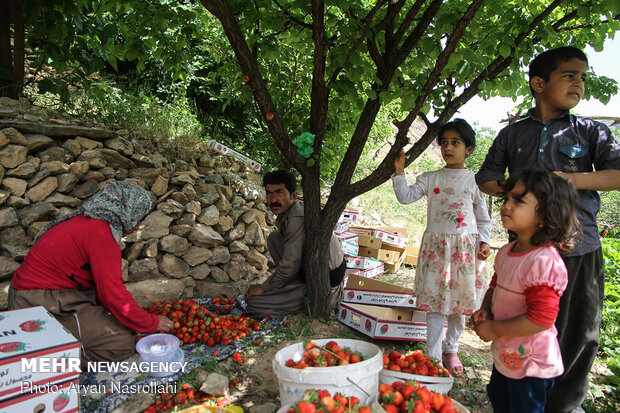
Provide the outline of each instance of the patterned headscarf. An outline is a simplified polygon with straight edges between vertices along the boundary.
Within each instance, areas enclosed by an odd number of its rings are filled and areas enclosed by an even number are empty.
[[[57,218],[46,225],[36,236],[35,242],[48,230],[55,225],[65,221],[83,213],[85,216],[100,219],[108,222],[113,236],[119,245],[124,233],[135,227],[156,205],[156,200],[149,192],[139,186],[124,182],[110,182],[83,204],[73,213]]]

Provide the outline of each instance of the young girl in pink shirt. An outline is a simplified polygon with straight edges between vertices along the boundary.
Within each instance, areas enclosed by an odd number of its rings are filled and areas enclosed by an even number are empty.
[[[564,369],[557,339],[557,331],[554,324],[559,308],[559,300],[567,284],[567,271],[560,254],[570,249],[579,226],[575,211],[577,195],[572,185],[565,180],[543,169],[535,168],[524,168],[511,175],[503,186],[504,203],[501,209],[501,220],[506,229],[515,233],[518,238],[499,250],[494,263],[495,272],[480,309],[471,316],[470,325],[483,341],[493,341],[494,366],[487,392],[495,412],[544,412],[547,390],[553,386],[554,378],[562,374]]]

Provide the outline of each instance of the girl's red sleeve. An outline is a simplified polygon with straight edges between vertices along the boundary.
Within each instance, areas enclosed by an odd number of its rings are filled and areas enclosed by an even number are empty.
[[[540,326],[548,328],[554,325],[559,309],[560,296],[556,290],[548,286],[532,286],[525,290],[527,308],[526,317],[532,322]]]
[[[122,268],[120,247],[113,237],[108,224],[104,221],[98,220],[100,224],[94,227],[94,233],[89,237],[89,241],[86,247],[99,304],[112,314],[120,323],[129,328],[140,332],[151,333],[156,332],[159,322],[157,316],[149,313],[138,305],[123,283],[121,268]]]

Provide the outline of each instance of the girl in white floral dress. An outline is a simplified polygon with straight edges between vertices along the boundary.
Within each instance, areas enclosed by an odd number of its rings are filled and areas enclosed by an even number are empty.
[[[440,359],[453,376],[462,376],[463,367],[458,356],[459,339],[465,326],[465,315],[470,315],[477,310],[487,286],[488,277],[484,260],[490,255],[490,235],[491,223],[485,204],[485,197],[479,190],[474,179],[474,173],[465,168],[465,160],[475,149],[475,132],[464,119],[456,119],[441,127],[438,139],[446,166],[440,170],[424,173],[418,176],[414,185],[408,186],[404,173],[405,153],[403,149],[395,161],[395,173],[392,177],[394,191],[400,203],[409,204],[427,196],[427,226],[421,243],[415,280],[415,291],[418,308],[427,312],[427,353],[431,358]],[[442,343],[443,327],[447,317],[448,329],[442,357]]]

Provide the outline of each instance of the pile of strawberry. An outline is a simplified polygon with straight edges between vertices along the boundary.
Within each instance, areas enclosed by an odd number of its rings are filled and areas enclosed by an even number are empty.
[[[267,325],[268,319],[257,321],[240,315],[228,316],[214,314],[205,307],[198,304],[193,300],[185,300],[158,302],[154,303],[147,312],[157,315],[163,315],[171,319],[174,323],[174,329],[172,334],[176,335],[183,344],[200,342],[212,347],[217,343],[225,346],[250,334],[254,331],[258,331],[264,328],[271,328]]]
[[[423,354],[421,350],[415,350],[406,355],[394,350],[387,355],[383,353],[383,368],[389,370],[411,374],[438,377],[449,377],[450,375],[447,369],[439,365],[439,361],[433,360],[428,356]]]
[[[429,391],[426,386],[420,386],[416,381],[407,381],[405,382],[397,381],[391,384],[380,384],[379,389],[379,401],[384,410],[388,413],[426,413],[430,412],[439,413],[455,413],[456,411],[451,399],[447,396],[437,393]]]
[[[214,297],[211,304],[214,312],[218,314],[227,314],[231,312],[234,306],[234,301],[232,298],[224,297]]]
[[[183,383],[181,386],[181,390],[175,393],[162,392],[155,396],[155,402],[153,404],[143,411],[143,413],[152,413],[174,411],[178,411],[179,408],[188,407],[212,400],[208,403],[222,407],[232,404],[227,398],[216,398],[193,388],[187,383]]]
[[[328,390],[319,390],[309,389],[303,393],[301,401],[287,410],[287,413],[313,413],[317,411],[321,412],[342,413],[346,412],[371,413],[371,408],[367,406],[360,406],[358,398],[353,396],[347,397],[337,392],[333,397]]]
[[[349,347],[341,348],[336,342],[331,340],[323,347],[316,344],[311,341],[305,342],[304,358],[296,362],[292,359],[286,360],[285,366],[298,369],[303,369],[307,367],[320,367],[341,366],[356,363],[364,360],[361,352],[353,351]]]

